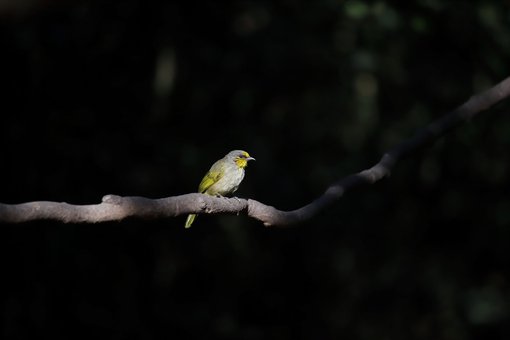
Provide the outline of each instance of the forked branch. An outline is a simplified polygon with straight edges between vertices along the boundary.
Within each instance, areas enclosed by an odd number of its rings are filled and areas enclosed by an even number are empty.
[[[112,195],[104,196],[101,203],[92,205],[73,205],[65,203],[39,201],[11,205],[0,203],[0,222],[9,223],[20,223],[37,220],[51,220],[66,223],[94,223],[110,221],[119,221],[130,217],[147,219],[168,218],[191,213],[208,214],[236,214],[243,213],[262,222],[266,226],[280,227],[293,225],[311,218],[344,195],[347,190],[366,184],[373,184],[388,175],[397,161],[426,146],[448,132],[504,99],[510,95],[510,77],[486,91],[472,97],[458,108],[420,130],[411,138],[402,142],[384,154],[380,161],[370,168],[344,178],[334,183],[320,196],[309,204],[292,211],[282,211],[252,199],[218,198],[196,193],[157,199],[152,199],[141,197],[123,197]]]

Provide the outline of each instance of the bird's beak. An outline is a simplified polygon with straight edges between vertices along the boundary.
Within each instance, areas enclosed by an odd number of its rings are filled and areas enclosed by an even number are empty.
[[[247,157],[246,160],[248,161],[252,160],[255,161],[256,159],[252,157]]]

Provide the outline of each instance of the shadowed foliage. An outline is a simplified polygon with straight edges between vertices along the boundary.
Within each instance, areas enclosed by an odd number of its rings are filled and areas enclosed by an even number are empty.
[[[496,1],[420,1],[403,4],[386,1],[202,1],[33,1],[8,6],[0,2],[2,98],[0,203],[14,203],[45,200],[88,204],[109,193],[125,196],[165,197],[193,192],[210,165],[231,149],[245,149],[258,160],[249,167],[237,195],[287,210],[304,205],[339,178],[371,166],[387,150],[475,94],[501,81],[509,75],[510,33],[507,3]],[[390,178],[366,190],[356,191],[301,227],[285,230],[265,229],[244,216],[202,216],[189,231],[182,228],[185,217],[155,221],[129,221],[91,226],[36,222],[21,226],[1,225],[0,236],[3,263],[2,338],[75,338],[101,335],[106,338],[331,339],[470,339],[505,338],[509,336],[510,201],[508,197],[510,125],[508,102],[503,102],[428,149],[400,163]]]

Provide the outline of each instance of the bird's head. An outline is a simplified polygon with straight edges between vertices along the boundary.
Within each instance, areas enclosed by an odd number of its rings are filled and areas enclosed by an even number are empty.
[[[230,161],[234,162],[239,168],[243,168],[244,169],[247,165],[249,161],[254,160],[256,159],[252,157],[245,151],[239,150],[235,150],[230,152],[226,155],[226,158]]]

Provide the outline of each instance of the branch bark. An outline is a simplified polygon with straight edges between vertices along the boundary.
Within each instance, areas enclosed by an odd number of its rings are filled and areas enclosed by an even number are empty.
[[[282,211],[252,199],[220,198],[195,193],[158,199],[152,199],[141,197],[124,197],[113,195],[105,195],[100,204],[90,205],[73,205],[65,203],[40,201],[9,205],[0,203],[0,223],[20,223],[37,220],[51,220],[66,223],[94,223],[110,221],[120,221],[127,218],[143,218],[147,219],[168,218],[191,213],[206,214],[245,214],[260,221],[266,226],[280,227],[293,225],[311,218],[343,196],[346,191],[364,184],[373,184],[389,175],[397,161],[428,145],[453,129],[504,99],[510,95],[510,76],[486,91],[472,97],[456,109],[417,132],[413,137],[402,142],[384,154],[379,162],[370,168],[348,176],[330,185],[324,193],[309,204],[292,211]]]

